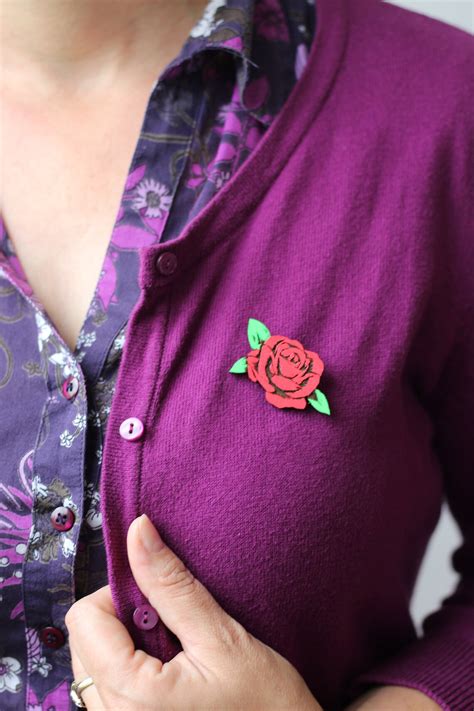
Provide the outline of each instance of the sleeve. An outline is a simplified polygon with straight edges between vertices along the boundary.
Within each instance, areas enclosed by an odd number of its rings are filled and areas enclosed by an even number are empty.
[[[375,685],[394,685],[414,688],[428,695],[445,711],[474,711],[474,127],[472,107],[473,93],[469,92],[470,99],[455,122],[456,130],[449,137],[449,159],[447,149],[443,149],[443,160],[439,167],[443,198],[439,200],[441,193],[437,190],[437,219],[442,227],[440,264],[446,277],[447,290],[444,295],[451,301],[450,313],[455,322],[454,335],[439,370],[441,375],[427,395],[426,405],[433,422],[433,444],[443,472],[445,499],[460,529],[462,541],[451,557],[452,568],[460,575],[457,586],[451,594],[443,600],[441,606],[423,619],[422,635],[392,656],[379,660],[373,668],[365,670],[351,682],[348,698],[352,701]]]

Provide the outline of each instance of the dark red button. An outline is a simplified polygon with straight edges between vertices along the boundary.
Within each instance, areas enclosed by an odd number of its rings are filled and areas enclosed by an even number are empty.
[[[158,614],[152,606],[148,604],[142,604],[136,608],[133,614],[133,621],[136,626],[140,629],[147,630],[154,628],[159,620]]]
[[[69,400],[73,399],[76,395],[79,389],[79,381],[77,377],[73,376],[69,376],[63,383],[62,388],[62,392],[65,398]]]
[[[176,255],[171,252],[164,252],[160,254],[156,261],[157,268],[160,273],[166,276],[171,275],[176,269],[178,261]]]
[[[63,646],[65,642],[65,635],[60,629],[53,626],[49,626],[44,628],[40,631],[40,638],[43,644],[48,647],[53,649],[57,649]]]
[[[51,515],[51,522],[53,526],[56,530],[62,531],[66,531],[70,530],[73,526],[75,521],[75,517],[74,513],[70,508],[61,506],[54,509]]]

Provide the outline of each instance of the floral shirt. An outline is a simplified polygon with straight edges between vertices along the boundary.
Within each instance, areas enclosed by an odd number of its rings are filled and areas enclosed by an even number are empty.
[[[129,317],[138,297],[139,248],[177,237],[244,161],[268,129],[303,70],[315,30],[315,5],[308,0],[210,0],[180,51],[152,87],[98,283],[73,353],[68,348],[28,283],[4,221],[0,216],[0,710],[57,711],[75,708],[68,697],[72,674],[64,617],[73,601],[107,584],[105,549],[102,536],[99,488],[102,447]]]

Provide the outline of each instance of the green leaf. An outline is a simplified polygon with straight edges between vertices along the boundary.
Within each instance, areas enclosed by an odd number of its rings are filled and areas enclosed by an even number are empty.
[[[316,398],[309,396],[307,399],[308,401],[315,409],[323,414],[330,415],[330,410],[327,398],[322,391],[316,389],[312,395],[316,395]]]
[[[261,322],[255,319],[250,318],[248,322],[248,337],[249,343],[252,349],[256,349],[260,348],[261,344],[268,339],[271,335],[269,329]]]
[[[229,371],[229,372],[234,373],[246,373],[247,371],[247,359],[246,357],[242,357],[235,362]]]

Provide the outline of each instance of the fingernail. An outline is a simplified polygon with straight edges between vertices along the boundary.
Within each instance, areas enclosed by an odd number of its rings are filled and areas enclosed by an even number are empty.
[[[163,548],[164,544],[158,532],[146,514],[142,514],[139,518],[139,535],[142,543],[145,549],[148,553],[154,553]]]

